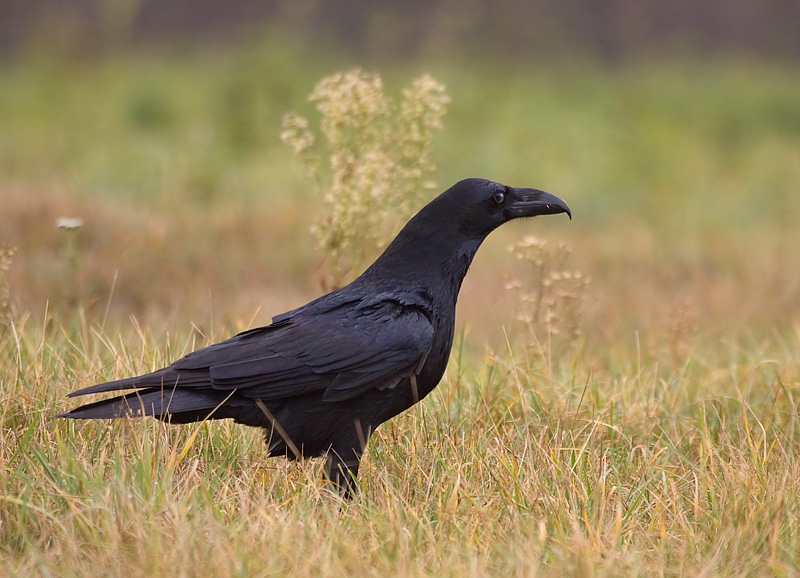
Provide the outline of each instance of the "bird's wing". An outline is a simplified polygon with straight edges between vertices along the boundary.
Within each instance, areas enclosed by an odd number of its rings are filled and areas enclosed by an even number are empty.
[[[70,397],[118,390],[156,388],[230,391],[235,389],[241,395],[255,399],[271,400],[325,390],[325,400],[340,401],[352,398],[371,388],[391,388],[421,369],[433,342],[434,329],[431,315],[425,308],[389,298],[381,298],[368,301],[352,301],[328,310],[311,314],[298,311],[291,317],[282,317],[272,325],[247,331],[220,343],[203,348],[178,360],[170,366],[152,373],[88,387],[71,393]]]
[[[372,388],[390,388],[411,375],[419,372],[433,343],[434,328],[429,313],[418,307],[410,307],[391,300],[383,300],[356,307],[344,307],[316,315],[299,315],[287,321],[280,330],[265,333],[263,338],[255,333],[250,339],[264,342],[258,353],[234,360],[209,365],[210,385],[217,390],[236,390],[243,396],[267,400],[323,390],[326,401],[344,401]]]

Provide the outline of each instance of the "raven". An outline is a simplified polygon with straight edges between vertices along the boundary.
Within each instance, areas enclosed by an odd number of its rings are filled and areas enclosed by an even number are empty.
[[[352,497],[361,457],[370,436],[378,426],[425,398],[438,384],[446,368],[454,336],[456,302],[463,279],[478,248],[489,233],[510,219],[571,212],[564,200],[540,190],[508,187],[492,181],[472,178],[459,182],[429,203],[410,220],[376,261],[356,280],[301,307],[274,317],[269,326],[252,329],[183,357],[167,367],[148,374],[95,385],[71,393],[68,397],[122,390],[135,390],[128,394],[81,406],[56,417],[81,419],[101,419],[148,415],[174,424],[228,418],[236,422],[265,429],[269,456],[285,456],[291,460],[326,455],[325,476],[343,497]]]

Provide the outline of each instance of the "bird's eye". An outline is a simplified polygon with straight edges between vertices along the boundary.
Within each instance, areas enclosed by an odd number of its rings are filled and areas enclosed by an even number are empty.
[[[492,198],[495,203],[499,205],[503,204],[505,198],[505,194],[502,191],[498,191],[493,194]]]

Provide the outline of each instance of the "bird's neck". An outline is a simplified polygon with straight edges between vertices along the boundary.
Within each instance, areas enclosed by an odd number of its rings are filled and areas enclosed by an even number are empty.
[[[431,228],[421,230],[417,229],[412,236],[404,229],[362,276],[364,281],[387,280],[396,285],[424,288],[442,296],[446,294],[455,300],[471,263],[483,239],[466,239],[454,232],[450,234],[440,229]]]

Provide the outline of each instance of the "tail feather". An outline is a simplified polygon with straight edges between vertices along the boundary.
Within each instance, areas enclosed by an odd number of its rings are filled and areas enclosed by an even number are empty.
[[[160,388],[145,390],[110,399],[84,405],[56,416],[60,418],[85,419],[107,419],[142,416],[151,416],[163,419],[172,416],[179,418],[180,414],[200,415],[204,412],[210,413],[224,402],[227,395],[219,392],[176,389],[172,390],[166,390]]]
[[[199,370],[178,372],[169,367],[147,374],[103,383],[91,386],[69,393],[66,397],[76,397],[90,394],[131,389],[137,389],[144,390],[150,388],[156,388],[171,391],[177,386],[192,386],[211,385],[208,370]]]

